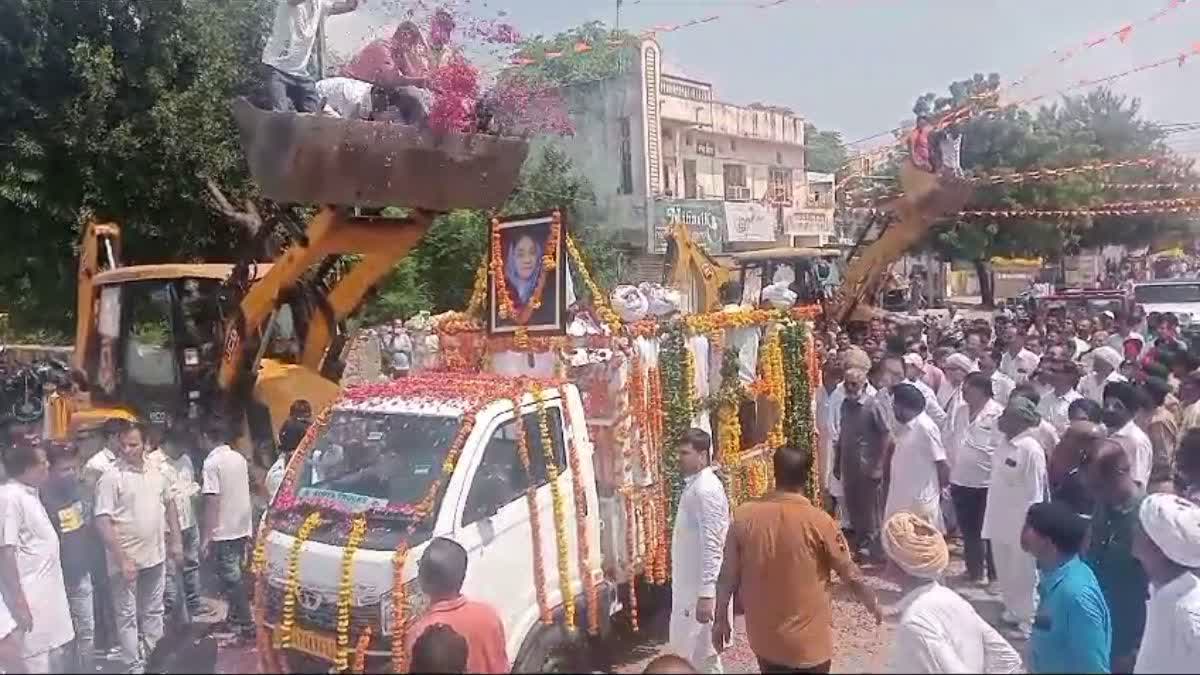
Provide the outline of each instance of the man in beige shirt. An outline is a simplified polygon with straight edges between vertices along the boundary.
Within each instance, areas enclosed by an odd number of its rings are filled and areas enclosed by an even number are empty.
[[[168,551],[175,565],[181,565],[183,559],[178,517],[172,494],[162,473],[146,462],[143,428],[130,424],[119,430],[115,464],[104,472],[97,483],[95,501],[95,524],[106,549],[113,600],[118,643],[130,673],[144,672],[145,660],[163,634],[165,563]]]

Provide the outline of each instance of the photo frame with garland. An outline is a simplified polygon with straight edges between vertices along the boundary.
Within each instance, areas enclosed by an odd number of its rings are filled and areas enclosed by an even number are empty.
[[[493,218],[489,228],[488,273],[486,316],[487,333],[491,336],[564,335],[567,324],[567,220],[563,209]]]

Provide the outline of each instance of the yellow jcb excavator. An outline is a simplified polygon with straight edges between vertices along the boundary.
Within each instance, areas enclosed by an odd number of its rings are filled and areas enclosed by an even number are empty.
[[[233,106],[250,169],[264,196],[279,203],[324,203],[274,260],[216,264],[159,264],[126,266],[121,257],[121,230],[115,223],[88,223],[80,252],[74,367],[88,382],[91,401],[71,413],[68,432],[94,426],[113,418],[164,421],[185,428],[196,427],[216,414],[244,424],[243,449],[273,439],[294,401],[304,398],[319,410],[336,395],[342,368],[340,357],[345,338],[345,323],[384,276],[417,244],[439,213],[455,208],[492,208],[504,200],[515,185],[528,146],[523,140],[493,136],[431,132],[404,125],[262,111],[239,99]],[[350,207],[377,209],[388,206],[408,206],[410,215],[399,218],[355,216]],[[239,217],[258,217],[253,207]]]
[[[667,254],[666,284],[690,295],[694,311],[712,311],[719,308],[719,288],[738,273],[758,268],[764,283],[769,283],[773,270],[780,266],[791,266],[801,290],[801,302],[823,302],[825,318],[841,323],[872,318],[876,310],[870,303],[881,289],[891,265],[922,238],[940,217],[959,210],[971,195],[970,184],[961,180],[939,177],[907,162],[901,167],[900,181],[904,194],[883,205],[876,223],[867,227],[877,235],[872,242],[859,241],[841,261],[830,249],[784,247],[741,253],[732,255],[736,268],[723,265],[694,242],[683,223],[672,224]],[[838,267],[833,273],[838,279],[831,297],[823,300],[822,281],[816,271],[822,264],[831,265],[836,262]]]

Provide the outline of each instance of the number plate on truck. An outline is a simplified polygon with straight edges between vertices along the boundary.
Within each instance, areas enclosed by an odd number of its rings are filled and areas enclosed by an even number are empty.
[[[291,648],[315,657],[324,659],[331,662],[336,661],[337,644],[335,636],[293,627],[290,644]],[[277,644],[282,635],[282,631],[276,630],[276,637]]]

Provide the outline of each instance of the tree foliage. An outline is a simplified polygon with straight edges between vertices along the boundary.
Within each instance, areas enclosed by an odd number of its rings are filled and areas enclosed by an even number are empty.
[[[848,158],[847,152],[841,132],[830,130],[818,130],[816,126],[810,123],[805,123],[805,158],[806,170],[827,173],[835,173],[845,166]]]
[[[994,174],[1168,155],[1160,128],[1140,117],[1140,102],[1101,88],[1042,107],[1033,113],[1015,106],[973,116],[960,126],[963,135],[962,167],[968,175]],[[1005,218],[992,221],[976,219],[952,221],[936,228],[932,243],[944,257],[972,261],[979,267],[991,257],[1053,257],[1088,247],[1114,243],[1142,245],[1167,232],[1187,227],[1179,217],[1150,214],[1090,217],[1074,219]],[[1126,196],[1105,190],[1104,182],[1166,182],[1187,167],[1173,161],[1149,168],[1135,167],[1105,172],[1082,173],[1050,181],[978,187],[966,208],[970,210],[1057,209],[1085,208],[1117,200],[1155,198],[1144,195]],[[977,74],[970,79],[951,83],[947,97],[929,93],[917,99],[913,110],[916,115],[936,115],[965,106],[980,112],[992,103],[990,93],[999,85],[999,76]]]
[[[24,0],[0,3],[0,223],[6,244],[0,255],[0,311],[11,311],[14,328],[37,324],[67,329],[75,293],[74,249],[82,225],[90,216],[122,224],[127,260],[160,261],[229,256],[239,240],[231,225],[219,220],[205,202],[200,175],[210,176],[237,193],[249,189],[235,127],[226,102],[253,89],[271,0],[227,2],[104,0]]]
[[[464,309],[469,301],[476,273],[486,254],[489,216],[485,211],[459,210],[439,218],[420,244],[395,269],[366,308],[364,320],[371,323],[397,318],[406,318],[420,311],[438,312]],[[587,259],[588,268],[601,288],[612,288],[621,260],[621,252],[611,237],[578,218],[579,205],[595,201],[589,182],[576,172],[565,154],[551,145],[547,145],[527,160],[517,188],[500,210],[502,214],[522,214],[561,208],[566,210],[569,230]],[[582,297],[588,295],[576,267],[572,264],[576,293]]]
[[[517,46],[518,57],[533,62],[510,69],[511,72],[550,83],[565,85],[607,78],[621,73],[636,64],[637,37],[627,31],[610,29],[603,21],[591,21],[549,37],[538,35],[524,39]],[[547,54],[561,54],[553,58],[547,58]]]

